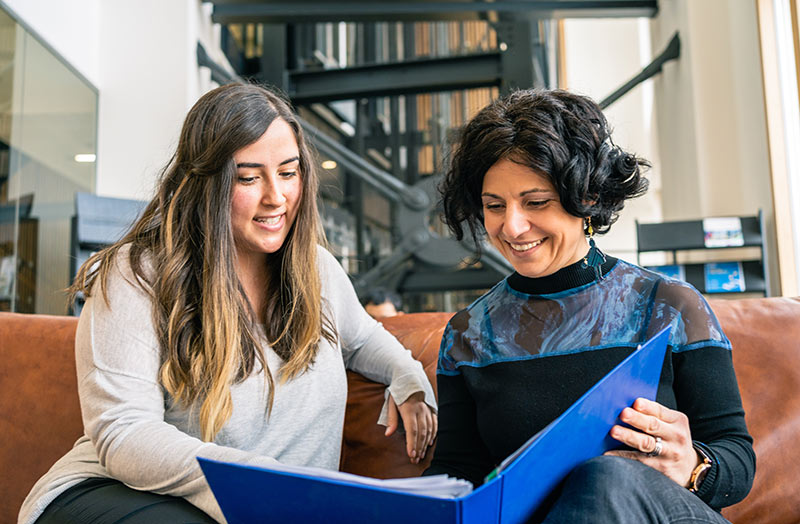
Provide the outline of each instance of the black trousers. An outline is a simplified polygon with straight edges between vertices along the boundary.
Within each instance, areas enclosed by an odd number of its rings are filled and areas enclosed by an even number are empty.
[[[37,519],[36,524],[94,523],[101,524],[123,523],[129,524],[180,523],[184,524],[197,523],[216,523],[214,519],[182,498],[156,494],[132,489],[117,480],[104,478],[91,478],[81,482],[62,493],[50,503],[41,516]]]

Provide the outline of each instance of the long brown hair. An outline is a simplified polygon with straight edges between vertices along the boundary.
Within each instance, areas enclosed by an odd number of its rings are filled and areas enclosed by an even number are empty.
[[[280,370],[280,381],[288,380],[304,372],[315,360],[321,337],[335,343],[336,331],[322,309],[320,276],[317,267],[317,246],[325,241],[316,204],[318,181],[302,129],[288,102],[265,88],[247,84],[229,84],[213,90],[201,97],[186,116],[175,155],[162,172],[156,194],[128,234],[118,242],[94,255],[82,266],[70,290],[73,296],[80,291],[89,296],[98,277],[106,301],[106,283],[116,255],[123,246],[130,245],[128,260],[139,285],[151,295],[153,302],[153,319],[162,354],[160,379],[166,391],[184,407],[200,403],[199,418],[203,440],[211,441],[232,415],[231,385],[248,377],[259,363],[269,384],[269,411],[274,397],[274,384],[254,326],[254,317],[263,321],[268,342],[285,363]],[[233,153],[257,141],[278,117],[288,123],[294,131],[300,153],[299,168],[302,190],[297,216],[281,249],[269,255],[265,272],[267,296],[265,310],[253,312],[236,273],[236,252],[231,226],[231,196],[236,174]]]

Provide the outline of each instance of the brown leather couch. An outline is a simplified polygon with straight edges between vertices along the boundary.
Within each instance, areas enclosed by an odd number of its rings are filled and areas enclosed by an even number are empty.
[[[758,464],[754,487],[746,500],[725,510],[724,515],[735,523],[798,524],[800,517],[800,299],[771,298],[724,301],[716,300],[711,303],[734,347],[733,356],[749,427],[754,438]],[[0,313],[0,481],[0,523],[14,523],[21,502],[33,483],[65,452],[82,433],[74,367],[73,342],[76,318]],[[382,429],[374,424],[383,400],[383,387],[351,372],[348,377],[350,386],[342,455],[342,470],[377,477],[394,477],[419,475],[429,463],[431,452],[420,465],[412,465],[405,456],[403,437],[398,434],[386,439]],[[450,313],[421,313],[386,319],[384,323],[424,364],[429,376],[433,381],[440,337]]]

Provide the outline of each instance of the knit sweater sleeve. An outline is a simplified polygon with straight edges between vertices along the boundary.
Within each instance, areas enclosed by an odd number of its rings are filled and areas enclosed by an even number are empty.
[[[203,441],[180,430],[165,421],[165,407],[169,400],[159,382],[160,352],[151,318],[152,302],[146,291],[136,284],[125,255],[121,253],[109,277],[107,288],[108,304],[97,287],[83,309],[76,335],[76,355],[79,395],[85,431],[96,451],[100,464],[110,476],[135,489],[182,497],[221,522],[223,517],[196,460],[200,457],[258,465],[267,465],[276,461],[271,458]]]
[[[670,344],[674,371],[673,387],[678,409],[688,416],[694,445],[702,448],[713,460],[713,465],[696,494],[710,506],[719,509],[733,504],[743,499],[751,488],[755,472],[755,455],[747,428],[732,359],[732,347],[703,296],[686,284],[670,281],[659,286],[655,307],[655,316],[666,307],[677,308]]]
[[[685,413],[689,419],[692,438],[713,460],[713,465],[697,493],[699,497],[712,507],[719,509],[733,504],[743,499],[751,488],[755,471],[755,454],[752,447],[752,439],[747,429],[731,358],[731,351],[712,346],[699,348],[689,352],[674,354],[673,359],[675,370],[675,392],[679,410]]]
[[[328,312],[335,324],[345,363],[347,368],[357,372],[374,381],[388,385],[388,390],[397,404],[401,404],[411,395],[418,392],[423,392],[425,402],[436,412],[437,405],[432,387],[420,362],[414,359],[409,351],[377,321],[368,315],[360,303],[350,280],[337,260],[321,246],[318,251],[320,270],[323,283],[323,299],[328,307]],[[382,423],[386,416],[381,416]]]

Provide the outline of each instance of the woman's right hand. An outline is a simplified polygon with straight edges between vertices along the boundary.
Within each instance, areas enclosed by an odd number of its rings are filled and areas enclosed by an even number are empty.
[[[424,392],[418,392],[409,396],[403,403],[398,406],[391,395],[389,395],[388,416],[388,423],[385,435],[390,436],[396,431],[399,422],[398,415],[402,418],[406,436],[406,443],[407,453],[412,463],[417,464],[424,458],[428,447],[432,445],[438,430],[438,417],[424,401]]]

